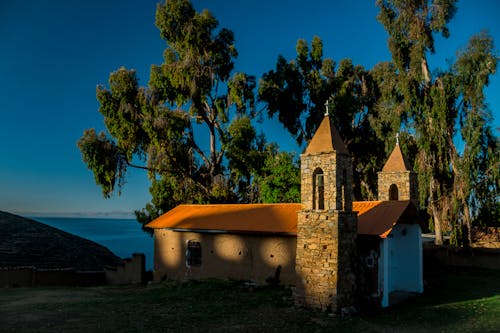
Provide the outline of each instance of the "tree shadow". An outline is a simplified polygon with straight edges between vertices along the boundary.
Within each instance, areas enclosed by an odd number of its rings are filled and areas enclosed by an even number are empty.
[[[433,276],[428,279],[424,292],[424,298],[428,303],[437,304],[466,301],[478,299],[500,295],[500,271],[486,269],[459,267],[448,267],[443,268],[441,274]]]
[[[210,230],[178,230],[156,229],[155,234],[155,280],[167,279],[180,280],[215,278],[223,279],[246,280],[262,285],[266,284],[291,286],[296,284],[295,263],[296,237],[293,233],[255,232],[229,232]],[[198,242],[201,248],[200,252],[201,256],[199,265],[190,265],[188,258],[190,254],[187,247],[190,242]],[[273,226],[279,230],[286,230],[287,226]],[[257,224],[263,221],[256,221]]]

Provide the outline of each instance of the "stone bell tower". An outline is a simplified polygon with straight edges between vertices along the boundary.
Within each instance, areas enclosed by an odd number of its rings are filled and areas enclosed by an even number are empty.
[[[392,200],[411,200],[418,208],[418,184],[417,175],[403,155],[399,145],[399,139],[397,135],[396,140],[396,145],[383,168],[382,171],[378,173],[378,199],[383,201]]]
[[[327,113],[305,151],[301,156],[301,199],[304,209],[298,213],[296,264],[297,279],[296,284],[295,299],[296,305],[321,309],[339,313],[351,308],[354,304],[355,282],[354,266],[357,230],[357,213],[352,211],[352,163],[350,155],[338,132]]]

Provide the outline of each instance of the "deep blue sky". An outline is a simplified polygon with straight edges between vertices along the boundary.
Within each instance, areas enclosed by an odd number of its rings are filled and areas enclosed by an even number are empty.
[[[83,1],[52,0],[0,0],[0,210],[30,215],[111,212],[129,212],[143,207],[149,198],[147,177],[141,172],[130,172],[122,196],[104,200],[90,173],[82,162],[76,143],[86,128],[104,129],[95,94],[96,85],[107,82],[110,73],[121,66],[136,69],[143,85],[148,82],[150,64],[160,64],[165,44],[153,23],[157,0]],[[196,9],[208,8],[218,19],[221,25],[234,31],[239,54],[236,69],[258,76],[274,67],[277,56],[282,53],[288,60],[294,57],[296,40],[302,38],[311,41],[314,35],[320,36],[324,43],[324,55],[338,61],[347,57],[369,69],[379,61],[391,60],[386,45],[387,34],[376,20],[378,10],[372,0],[331,1],[290,1],[281,0],[225,1],[221,0],[205,1],[195,1]],[[451,39],[437,38],[436,55],[430,59],[430,68],[445,67],[445,60],[454,58],[456,50],[465,45],[471,35],[487,28],[500,46],[500,2],[493,0],[464,0],[459,2],[459,11],[450,26]],[[278,142],[282,149],[300,151],[276,120],[266,121],[263,128],[268,140]],[[495,127],[500,127],[500,78],[497,73],[487,90],[488,100],[495,117]]]

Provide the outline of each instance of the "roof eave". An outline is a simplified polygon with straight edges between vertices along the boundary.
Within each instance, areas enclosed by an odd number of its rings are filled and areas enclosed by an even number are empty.
[[[188,232],[208,234],[250,234],[263,235],[284,236],[295,236],[298,234],[295,232],[290,232],[268,231],[246,230],[229,230],[211,229],[207,229],[175,228],[166,227],[164,228],[155,228],[160,229],[169,230],[177,232]]]

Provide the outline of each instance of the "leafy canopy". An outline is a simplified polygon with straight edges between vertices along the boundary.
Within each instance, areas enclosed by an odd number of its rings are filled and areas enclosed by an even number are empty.
[[[233,73],[234,63],[237,56],[233,33],[228,29],[220,28],[217,20],[206,10],[198,13],[188,0],[169,0],[157,6],[156,25],[166,43],[162,64],[152,65],[148,86],[144,87],[139,86],[136,72],[123,67],[111,73],[107,86],[99,85],[95,93],[100,104],[99,111],[103,116],[107,131],[97,134],[94,129],[86,130],[78,143],[84,161],[93,173],[96,183],[102,188],[105,198],[119,192],[125,183],[128,168],[137,168],[146,170],[150,179],[152,200],[142,211],[135,212],[140,222],[146,222],[181,203],[234,202],[248,202],[261,201],[258,187],[254,182],[257,175],[261,176],[267,149],[264,136],[258,133],[254,127],[255,107],[254,91],[256,86],[255,77],[242,73]]]

